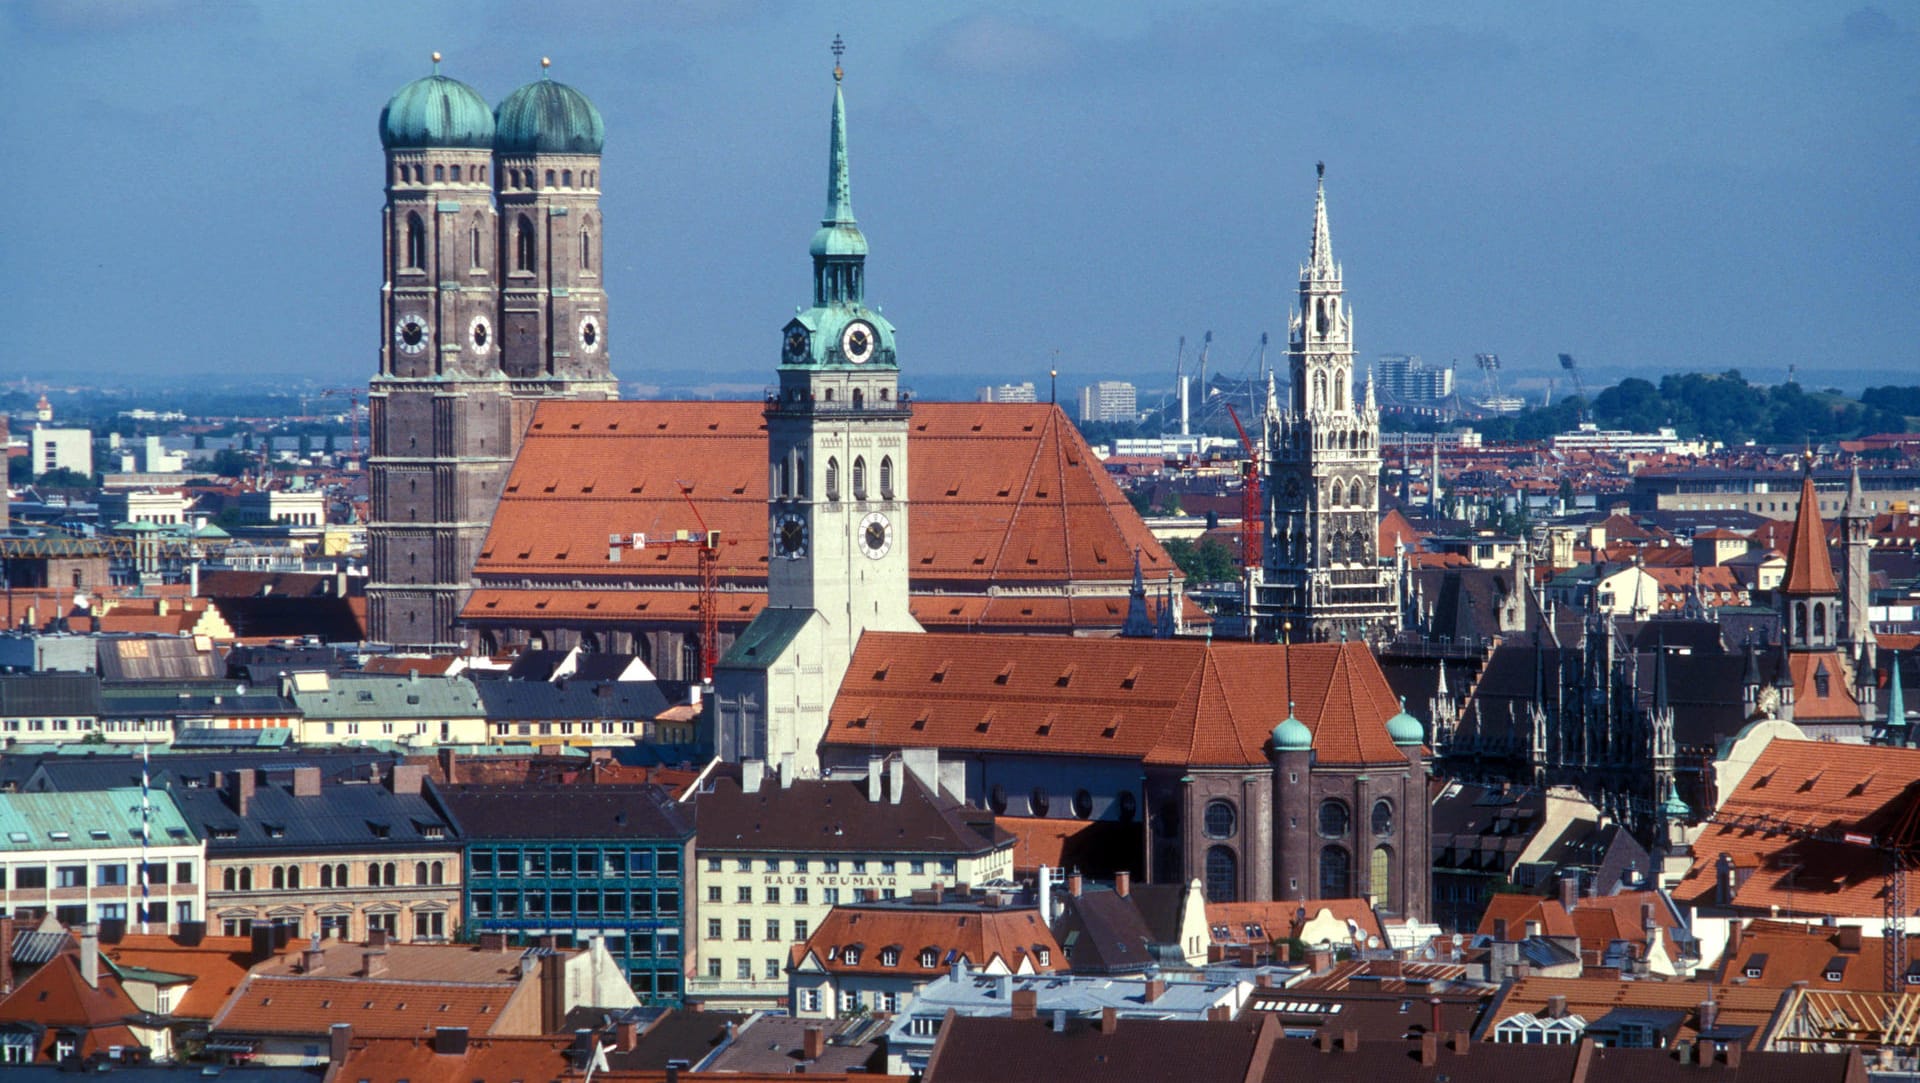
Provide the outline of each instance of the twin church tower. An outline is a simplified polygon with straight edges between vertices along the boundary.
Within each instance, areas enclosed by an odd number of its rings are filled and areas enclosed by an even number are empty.
[[[404,647],[457,647],[464,640],[455,622],[473,585],[473,569],[532,411],[542,398],[612,399],[599,201],[604,126],[597,108],[580,92],[543,76],[491,108],[471,86],[433,74],[403,86],[380,114],[386,173],[380,367],[370,386],[371,425],[368,622],[371,639]],[[811,766],[808,719],[823,719],[862,630],[919,630],[909,608],[907,521],[909,404],[900,390],[894,328],[865,301],[866,240],[853,215],[844,98],[835,64],[826,211],[812,242],[812,302],[781,329],[778,386],[765,403],[769,458],[768,605],[731,648],[716,678],[716,711],[722,756]],[[1353,393],[1352,323],[1331,251],[1322,185],[1291,333],[1289,409],[1270,401],[1266,420],[1269,536],[1253,608],[1264,638],[1378,640],[1392,636],[1398,607],[1378,547],[1379,426],[1370,383],[1358,401]]]

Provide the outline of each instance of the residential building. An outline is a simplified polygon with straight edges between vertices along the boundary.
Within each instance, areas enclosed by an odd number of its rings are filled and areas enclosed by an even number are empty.
[[[1087,884],[1079,873],[1069,873],[1063,891],[1048,898],[1058,906],[1050,921],[1067,963],[1077,975],[1130,975],[1202,967],[1209,960],[1207,902],[1199,879],[1185,884],[1133,884],[1130,872],[1121,869],[1110,887]]]
[[[78,951],[62,951],[15,988],[0,990],[0,1066],[13,1071],[34,1066],[56,1066],[71,1071],[90,1059],[139,1061],[142,1051],[161,1059],[172,1056],[171,1035],[163,1020],[142,1009],[117,971],[101,966],[98,941],[90,928]]]
[[[242,493],[237,504],[241,524],[247,526],[285,526],[297,534],[314,534],[328,522],[326,494],[316,489],[269,489]]]
[[[22,744],[61,743],[83,740],[97,732],[101,707],[100,680],[91,672],[70,673],[32,673],[0,675],[0,748]]]
[[[1454,370],[1452,366],[1427,366],[1418,355],[1386,354],[1379,356],[1373,371],[1381,396],[1392,402],[1409,405],[1436,405],[1454,395]]]
[[[1799,513],[1801,481],[1793,472],[1777,469],[1703,467],[1678,470],[1649,470],[1633,475],[1632,506],[1636,511],[1727,510],[1748,512],[1778,520],[1791,520]],[[1920,504],[1920,468],[1908,467],[1869,471],[1860,475],[1865,510],[1883,514],[1897,503]],[[1837,516],[1844,510],[1851,479],[1847,470],[1822,469],[1812,472],[1817,492],[1817,512]]]
[[[1126,381],[1104,380],[1082,387],[1079,416],[1082,422],[1131,422],[1138,417],[1136,385]]]
[[[100,524],[109,529],[125,524],[143,523],[161,526],[188,524],[193,500],[180,490],[108,490],[100,493],[96,500]]]
[[[1370,378],[1362,394],[1354,392],[1353,320],[1344,300],[1343,270],[1332,258],[1322,168],[1309,255],[1300,272],[1297,309],[1292,318],[1289,344],[1290,388],[1286,410],[1269,401],[1264,443],[1268,451],[1265,562],[1253,595],[1258,638],[1329,642],[1339,639],[1375,643],[1391,640],[1398,633],[1399,609],[1395,581],[1379,550],[1380,476],[1379,415]]]
[[[1012,878],[1012,839],[994,828],[990,816],[962,804],[896,759],[869,771],[866,781],[764,776],[756,763],[745,764],[744,783],[721,777],[694,795],[699,840],[697,972],[688,994],[708,1007],[771,1006],[786,998],[792,948],[807,942],[836,905],[906,897],[936,885],[987,884]]]
[[[429,677],[411,673],[405,676],[378,674],[328,674],[324,672],[294,673],[283,679],[282,692],[301,714],[295,741],[306,746],[372,741],[387,741],[426,748],[452,744],[485,744],[489,736],[485,708],[474,683],[463,676]]]
[[[400,941],[444,941],[457,933],[462,911],[462,839],[458,827],[440,806],[420,765],[401,764],[364,771],[351,768],[329,775],[317,766],[292,764],[217,772],[200,786],[177,786],[170,791],[196,834],[206,839],[208,928],[223,935],[247,935],[256,924],[286,927],[289,936],[360,940],[377,931]]]
[[[563,948],[598,940],[621,966],[634,993],[646,1004],[678,1003],[691,965],[690,943],[701,912],[689,877],[694,863],[693,812],[657,785],[449,785],[436,792],[466,839],[464,922],[484,932],[505,934],[522,944],[550,937]]]
[[[1038,402],[1035,384],[1030,381],[1019,383],[1007,383],[980,387],[977,396],[977,402],[1000,402],[1032,404]]]
[[[1920,984],[1920,934],[1909,933],[1904,952],[1888,953],[1884,935],[1867,935],[1859,925],[1811,925],[1775,920],[1731,921],[1730,938],[1718,964],[1710,972],[1717,983],[1735,982],[1784,989],[1799,985],[1811,990],[1833,993],[1913,992]],[[1885,969],[1889,958],[1896,956],[1905,962],[1906,970],[1889,983]]]
[[[491,739],[503,743],[515,740],[547,744],[628,746],[658,735],[653,721],[671,706],[653,680],[597,681],[564,678],[557,680],[482,680],[474,681]]]
[[[981,974],[1035,974],[1064,970],[1066,960],[1037,904],[1001,890],[976,888],[969,892],[951,892],[938,886],[903,897],[835,906],[796,952],[788,970],[790,1012],[802,1018],[831,1019],[862,1010],[892,1015],[909,1005],[922,986],[949,973],[956,963]]]
[[[207,904],[204,843],[169,793],[121,787],[88,792],[44,793],[0,793],[0,913],[29,917],[50,914],[66,926],[115,921],[126,927],[163,932],[204,919]]]
[[[90,430],[37,426],[29,432],[30,460],[35,477],[57,469],[66,469],[90,478],[94,472],[92,434]]]

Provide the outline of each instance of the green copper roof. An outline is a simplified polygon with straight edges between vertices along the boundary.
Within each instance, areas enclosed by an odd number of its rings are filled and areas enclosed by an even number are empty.
[[[1311,750],[1313,738],[1311,730],[1295,716],[1291,701],[1288,716],[1274,728],[1271,736],[1275,749],[1282,752]]]
[[[601,154],[605,139],[604,125],[599,111],[585,95],[568,85],[544,78],[520,88],[503,101],[495,112],[494,148],[502,154]]]
[[[1408,713],[1405,708],[1405,697],[1400,697],[1401,711],[1387,721],[1387,728],[1390,738],[1397,745],[1417,745],[1423,743],[1425,736],[1424,727],[1418,719]]]
[[[851,206],[849,157],[847,146],[844,96],[837,78],[831,118],[829,177],[827,203],[821,226],[814,236],[810,252],[816,257],[863,257],[868,254],[867,242],[857,225]]]
[[[1665,818],[1669,820],[1684,820],[1692,817],[1692,811],[1685,801],[1678,796],[1677,789],[1670,784],[1667,796],[1660,807]]]
[[[388,148],[487,148],[493,145],[495,129],[493,112],[483,97],[471,87],[457,80],[438,74],[433,74],[406,84],[393,96],[380,115],[381,144]]]
[[[1891,731],[1905,728],[1908,724],[1897,652],[1890,652],[1890,682],[1887,704],[1887,728]]]

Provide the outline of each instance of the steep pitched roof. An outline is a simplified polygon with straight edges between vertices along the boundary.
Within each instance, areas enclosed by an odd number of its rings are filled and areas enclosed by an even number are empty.
[[[102,965],[97,984],[90,986],[83,977],[77,956],[68,952],[55,957],[31,975],[0,1003],[0,1024],[21,1023],[86,1031],[77,1051],[83,1058],[110,1045],[139,1045],[124,1021],[140,1013],[115,976]],[[50,1048],[53,1039],[49,1034],[44,1038]]]
[[[1797,514],[1787,550],[1788,567],[1782,590],[1789,595],[1817,595],[1838,594],[1838,587],[1833,571],[1825,526],[1818,509],[1818,498],[1812,475],[1808,473],[1804,477]]]
[[[895,902],[835,907],[795,955],[808,957],[829,973],[932,978],[945,974],[953,963],[964,957],[970,969],[983,969],[998,961],[1010,972],[1056,970],[1065,964],[1052,932],[1033,906],[1001,908],[966,904],[904,905]],[[886,963],[888,949],[898,953],[892,965]]]
[[[930,747],[1136,758],[1155,764],[1237,766],[1266,764],[1270,732],[1292,710],[1314,732],[1314,749],[1320,763],[1406,763],[1406,756],[1388,737],[1385,724],[1399,706],[1374,656],[1361,644],[1262,645],[1185,639],[1169,640],[869,633],[861,638],[834,703],[824,744],[854,747]]]
[[[899,803],[870,803],[864,783],[822,779],[796,779],[788,786],[769,780],[753,793],[745,793],[734,779],[721,778],[695,798],[695,810],[701,851],[758,850],[941,854],[980,854],[1011,844],[1011,840],[987,822],[972,821],[973,811],[944,796],[933,794],[908,772]]]
[[[1529,977],[1516,980],[1499,996],[1483,1018],[1481,1034],[1487,1037],[1500,1022],[1526,1011],[1540,1017],[1546,1013],[1550,997],[1565,996],[1568,1013],[1580,1015],[1592,1024],[1617,1008],[1664,1009],[1686,1013],[1678,1036],[1693,1040],[1699,1032],[1698,1005],[1710,999],[1717,1003],[1717,1028],[1752,1028],[1746,1043],[1748,1050],[1763,1047],[1766,1029],[1780,1000],[1780,990],[1729,985],[1712,987],[1694,982],[1622,981],[1615,977],[1551,978]]]
[[[759,402],[550,402],[539,404],[474,569],[483,586],[465,608],[469,620],[528,619],[521,593],[544,597],[543,619],[632,619],[632,600],[598,590],[538,591],[516,585],[528,576],[672,590],[693,582],[695,557],[686,548],[623,552],[620,564],[607,562],[606,538],[613,533],[663,535],[697,526],[678,485],[685,483],[708,528],[721,533],[722,620],[750,619],[764,591],[767,558],[765,420]],[[1117,627],[1124,618],[1124,597],[1136,549],[1150,577],[1163,577],[1175,567],[1059,408],[1046,404],[915,403],[910,429],[911,579],[926,596],[939,588],[975,595],[1018,628],[1019,608],[984,598],[987,584],[1057,587],[1107,582],[1122,599],[1115,613],[1062,596],[1050,617],[1073,627]],[[682,608],[663,599],[646,611],[645,619],[677,619]],[[732,613],[735,591],[744,610]]]
[[[1800,981],[1813,990],[1878,992],[1884,988],[1885,955],[1883,937],[1864,936],[1858,926],[1832,927],[1755,919],[1729,943],[1718,969],[1717,979],[1783,990]],[[1920,969],[1920,936],[1909,935],[1908,958],[1915,961],[1909,966]],[[1829,980],[1829,974],[1839,974],[1838,980]]]

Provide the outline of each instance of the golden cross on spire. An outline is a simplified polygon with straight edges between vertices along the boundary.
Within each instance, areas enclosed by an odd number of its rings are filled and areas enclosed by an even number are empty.
[[[843,79],[843,73],[840,63],[840,58],[844,53],[846,48],[842,37],[837,33],[830,47],[835,59],[833,74],[837,83]]]

